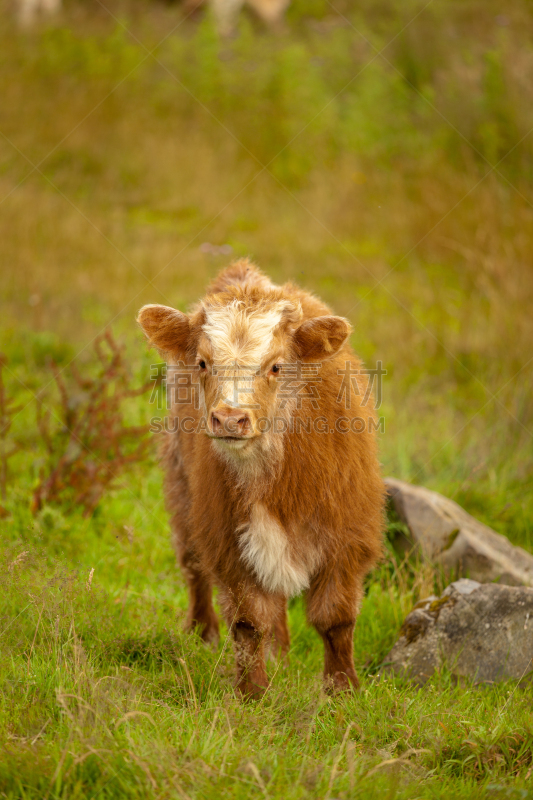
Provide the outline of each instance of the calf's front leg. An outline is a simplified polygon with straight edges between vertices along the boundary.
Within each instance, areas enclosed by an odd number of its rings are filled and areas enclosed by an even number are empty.
[[[332,693],[359,688],[359,682],[355,669],[353,657],[353,636],[357,613],[362,594],[361,580],[350,575],[348,570],[336,573],[325,571],[316,576],[311,585],[307,595],[307,614],[309,622],[313,625],[323,640],[325,653],[324,672],[324,686],[326,691]]]
[[[241,585],[237,587],[227,588],[221,592],[220,599],[227,623],[233,637],[236,663],[236,692],[246,699],[261,697],[269,686],[265,663],[265,650],[280,611],[279,598],[264,593],[254,585],[245,586]]]

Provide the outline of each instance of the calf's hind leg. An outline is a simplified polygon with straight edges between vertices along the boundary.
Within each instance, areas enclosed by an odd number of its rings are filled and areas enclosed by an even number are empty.
[[[313,581],[307,595],[307,616],[309,621],[316,629],[323,641],[325,654],[324,671],[324,685],[327,692],[336,692],[359,688],[359,681],[355,670],[353,658],[353,636],[357,613],[362,594],[361,581],[346,574],[327,574],[321,573]]]
[[[276,602],[276,615],[271,629],[269,641],[266,648],[268,657],[275,660],[281,657],[288,664],[288,654],[290,647],[290,636],[288,624],[287,606],[287,602],[284,597],[280,597]]]
[[[171,514],[171,522],[172,538],[178,561],[181,567],[187,583],[189,596],[189,604],[186,623],[186,631],[196,630],[204,641],[217,643],[219,636],[218,620],[212,602],[212,584],[208,577],[203,573],[191,543],[190,529],[187,521],[190,504],[189,494],[177,442],[169,437],[166,441],[166,448],[162,452],[167,468],[165,483],[165,491],[167,506]]]
[[[179,554],[180,563],[187,582],[189,593],[189,604],[186,623],[186,630],[191,631],[196,630],[205,642],[217,644],[219,637],[219,628],[218,619],[212,603],[212,584],[198,568],[194,554],[189,551],[185,551]]]

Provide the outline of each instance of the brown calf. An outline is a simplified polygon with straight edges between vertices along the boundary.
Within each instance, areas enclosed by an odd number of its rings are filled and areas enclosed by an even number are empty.
[[[273,636],[283,654],[289,647],[286,607],[288,598],[305,591],[308,620],[324,639],[326,688],[335,690],[359,686],[353,662],[353,633],[365,575],[380,556],[384,494],[373,432],[373,404],[367,400],[368,379],[348,345],[349,323],[333,314],[320,300],[292,284],[276,286],[245,258],[223,271],[209,288],[207,296],[187,315],[166,306],[150,305],[142,307],[138,319],[151,344],[167,355],[176,375],[192,371],[192,388],[185,392],[172,382],[171,366],[166,391],[174,389],[170,417],[173,424],[164,437],[162,450],[166,472],[165,489],[177,554],[188,583],[190,598],[188,625],[208,641],[218,640],[218,621],[212,602],[212,587],[217,585],[222,609],[234,639],[237,668],[237,689],[244,696],[260,694],[268,685],[265,663],[265,646]]]

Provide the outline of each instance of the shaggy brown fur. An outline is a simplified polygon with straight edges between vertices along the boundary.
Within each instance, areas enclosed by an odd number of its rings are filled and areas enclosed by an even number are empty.
[[[217,585],[222,609],[234,639],[238,690],[244,696],[261,694],[268,685],[265,663],[265,646],[273,635],[284,653],[289,647],[286,607],[287,597],[305,591],[308,620],[324,639],[326,688],[336,690],[359,686],[353,662],[353,633],[365,575],[381,554],[384,494],[373,431],[373,402],[364,403],[368,377],[364,373],[345,381],[346,362],[355,371],[362,367],[347,343],[350,328],[345,319],[335,317],[321,301],[294,285],[276,286],[247,260],[240,260],[221,273],[209,288],[207,296],[187,315],[164,306],[144,306],[138,320],[153,345],[166,354],[169,362],[194,364],[198,403],[175,402],[170,412],[175,431],[165,434],[162,450],[166,473],[165,490],[178,557],[188,583],[190,598],[188,622],[207,642],[218,638],[218,623],[211,597],[213,585]],[[282,392],[295,363],[316,377],[304,377],[304,401]],[[231,388],[240,382],[243,388],[236,397]]]

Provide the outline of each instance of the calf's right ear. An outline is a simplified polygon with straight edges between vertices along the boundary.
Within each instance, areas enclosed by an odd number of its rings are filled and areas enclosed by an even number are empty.
[[[150,343],[160,351],[174,356],[183,358],[187,350],[191,334],[190,321],[187,315],[170,307],[152,304],[143,306],[140,310],[137,319],[139,324],[146,335]]]

